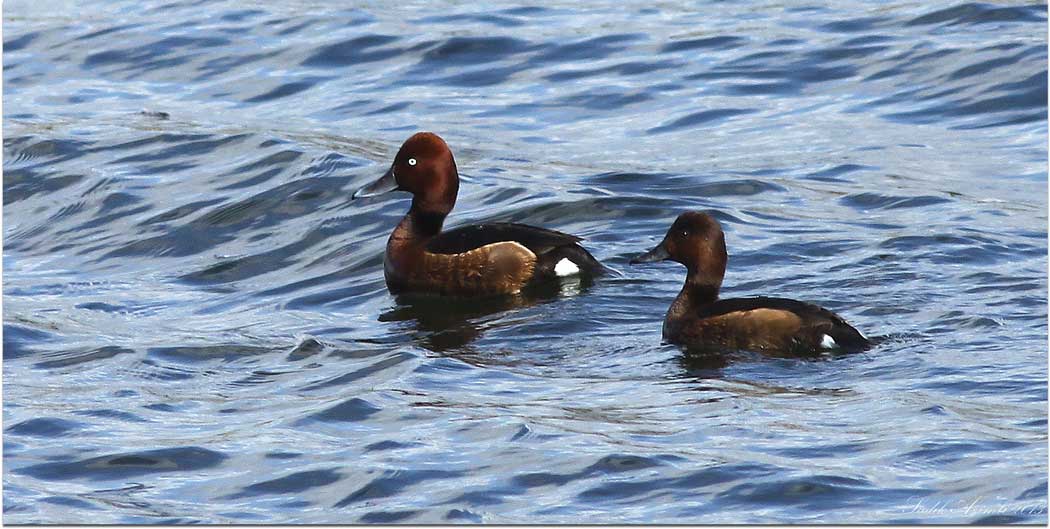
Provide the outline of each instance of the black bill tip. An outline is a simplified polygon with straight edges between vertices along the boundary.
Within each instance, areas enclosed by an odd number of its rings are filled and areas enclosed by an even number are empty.
[[[662,243],[645,253],[632,258],[629,262],[631,264],[637,264],[663,261],[669,259],[670,255],[663,243]]]

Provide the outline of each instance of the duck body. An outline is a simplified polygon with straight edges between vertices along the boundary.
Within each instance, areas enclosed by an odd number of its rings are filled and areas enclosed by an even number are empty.
[[[868,348],[868,340],[858,331],[833,312],[812,304],[786,298],[754,297],[747,298],[723,299],[697,305],[675,302],[669,310],[663,326],[663,338],[670,342],[703,349],[726,350],[775,351],[793,353],[817,352],[828,349],[861,350]]]
[[[790,299],[770,297],[718,299],[728,257],[725,248],[724,234],[716,219],[705,213],[688,212],[680,215],[661,243],[647,253],[632,259],[632,263],[672,260],[684,264],[688,271],[684,286],[668,310],[663,326],[663,336],[666,341],[699,350],[746,350],[797,354],[833,350],[856,351],[867,349],[871,344],[862,334],[833,312],[812,304]]]
[[[602,266],[578,244],[579,238],[561,232],[512,223],[477,224],[465,226],[429,237],[415,231],[415,226],[419,221],[410,214],[405,217],[389,238],[384,259],[384,273],[388,288],[392,293],[427,292],[450,296],[470,297],[492,295],[514,294],[534,283],[551,280],[564,276],[567,269],[574,273],[583,269],[593,272]]]
[[[441,138],[432,133],[418,133],[408,139],[398,153],[390,170],[380,179],[355,193],[354,197],[371,196],[388,191],[403,190],[413,193],[412,207],[388,238],[384,259],[384,274],[388,288],[393,293],[426,293],[462,297],[515,294],[532,284],[569,275],[596,275],[605,268],[579,244],[581,238],[561,232],[514,223],[473,224],[442,232],[443,221],[454,206],[458,189],[458,173],[450,150]]]

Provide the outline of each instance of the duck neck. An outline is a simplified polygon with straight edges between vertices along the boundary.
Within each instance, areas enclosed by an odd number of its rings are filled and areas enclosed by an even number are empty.
[[[440,233],[447,213],[432,212],[419,209],[413,206],[392,233],[388,244],[388,248],[392,246],[418,246],[422,248],[431,239]]]
[[[384,260],[384,274],[389,286],[402,280],[405,275],[410,276],[417,273],[424,260],[424,256],[427,244],[435,236],[440,233],[445,215],[424,212],[412,208],[395,229],[388,240]]]
[[[708,278],[700,278],[698,274],[690,273],[682,289],[669,309],[668,318],[672,320],[676,320],[696,311],[700,307],[715,302],[718,298],[721,282],[713,282]]]

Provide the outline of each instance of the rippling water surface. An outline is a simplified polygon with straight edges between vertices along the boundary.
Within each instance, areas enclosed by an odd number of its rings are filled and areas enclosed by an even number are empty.
[[[839,2],[831,7],[794,2],[545,4],[383,2],[346,10],[327,2],[8,2],[4,3],[3,316],[4,521],[9,523],[534,522],[1047,522],[1047,6],[1021,3]],[[535,299],[466,303],[396,300],[384,288],[381,262],[386,236],[407,208],[405,197],[349,202],[350,191],[383,173],[403,139],[418,129],[442,133],[455,152],[464,181],[449,227],[470,221],[520,221],[580,234],[597,257],[622,273]],[[813,360],[754,357],[702,364],[661,343],[660,322],[685,273],[675,264],[627,267],[629,257],[652,246],[683,209],[713,209],[726,227],[730,256],[726,295],[783,295],[824,304],[883,342],[868,353]]]

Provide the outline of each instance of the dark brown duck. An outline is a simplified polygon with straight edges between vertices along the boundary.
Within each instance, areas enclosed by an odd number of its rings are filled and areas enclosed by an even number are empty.
[[[379,179],[354,193],[353,198],[373,196],[392,191],[405,191],[412,194],[412,203],[408,212],[392,233],[387,244],[384,261],[384,270],[387,286],[392,293],[417,292],[467,297],[518,293],[529,284],[562,276],[581,274],[593,275],[605,270],[579,243],[582,238],[552,230],[512,223],[474,224],[443,232],[443,222],[455,205],[459,186],[459,176],[453,156],[445,141],[436,134],[421,131],[407,139],[398,152],[389,170]]]
[[[670,260],[686,265],[687,275],[683,288],[669,308],[663,327],[663,336],[667,341],[692,348],[711,350],[743,350],[798,353],[814,352],[831,349],[857,351],[871,347],[868,339],[837,315],[818,306],[790,299],[764,297],[725,299],[718,299],[728,260],[723,229],[715,218],[703,212],[685,212],[678,217],[660,244],[648,252],[631,260],[631,264]]]

